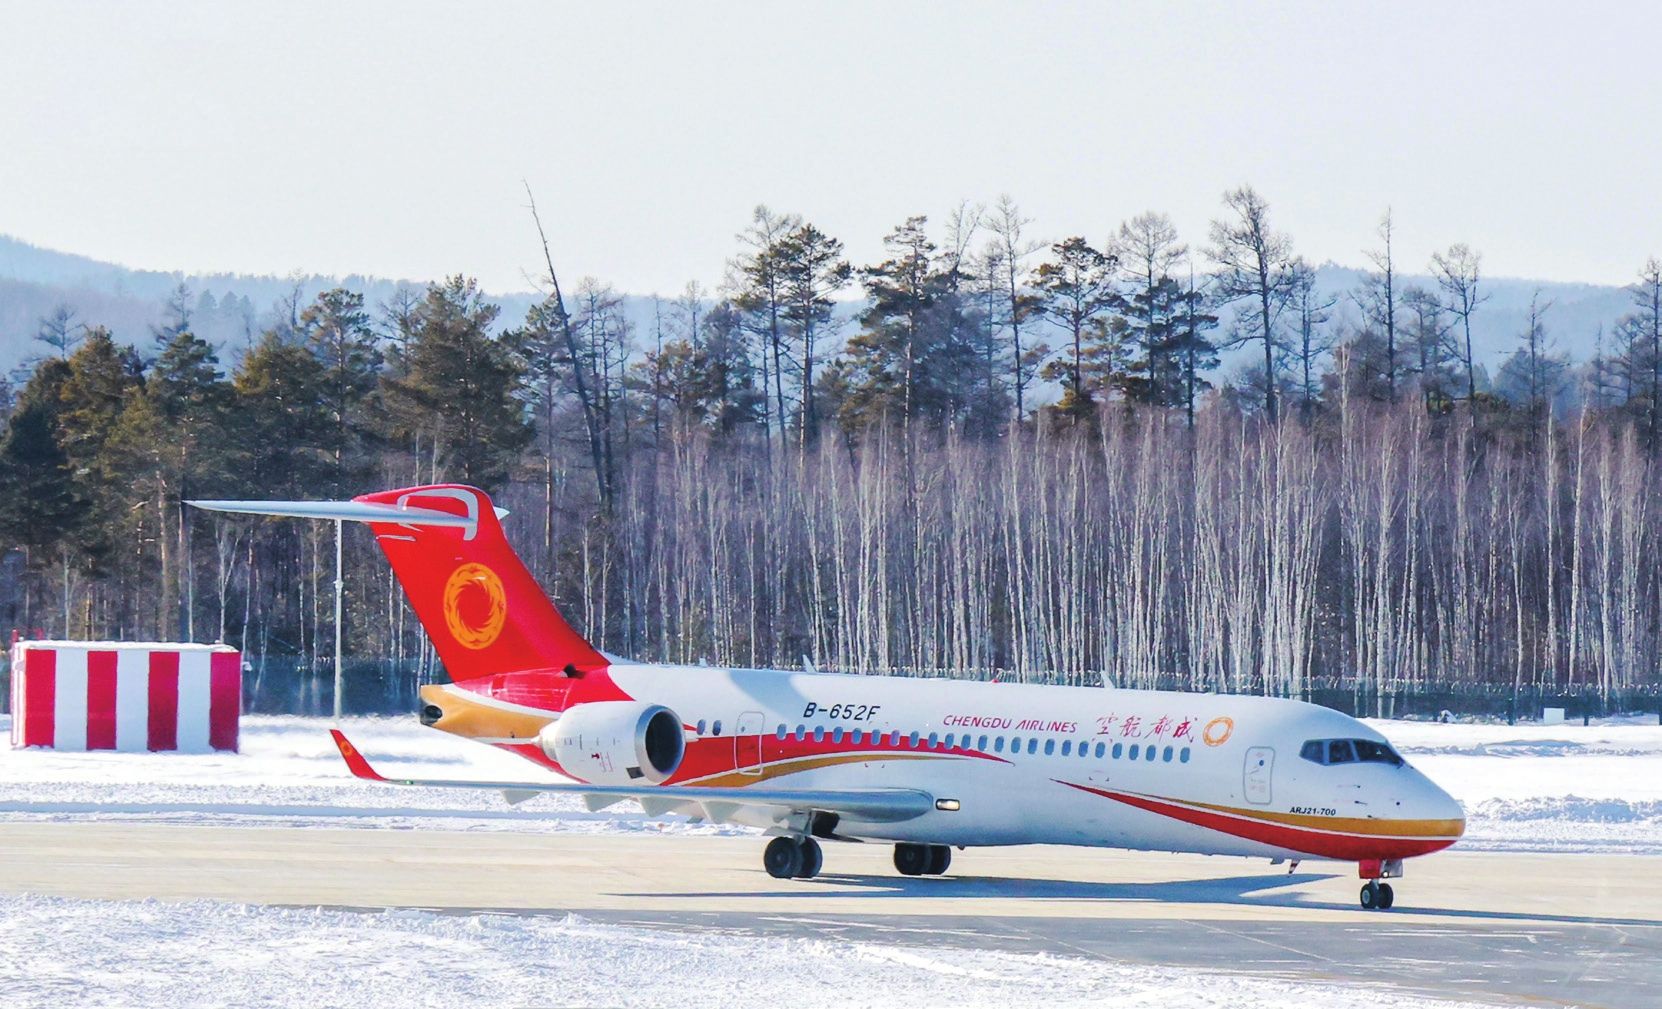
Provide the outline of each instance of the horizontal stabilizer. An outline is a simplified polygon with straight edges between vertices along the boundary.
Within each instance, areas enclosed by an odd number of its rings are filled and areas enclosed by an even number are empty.
[[[273,501],[251,500],[192,500],[187,503],[202,510],[257,515],[424,526],[467,527],[476,521],[467,515],[444,512],[435,510],[356,501]]]

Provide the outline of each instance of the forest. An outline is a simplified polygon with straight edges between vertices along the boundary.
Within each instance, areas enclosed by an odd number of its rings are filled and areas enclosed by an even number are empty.
[[[519,552],[573,623],[605,651],[645,660],[1305,695],[1336,688],[1375,698],[1454,688],[1614,697],[1662,684],[1662,531],[1662,263],[1640,266],[1628,312],[1587,362],[1554,354],[1544,300],[1493,377],[1472,352],[1471,323],[1486,301],[1480,252],[1455,243],[1423,265],[1434,284],[1405,284],[1387,211],[1366,254],[1371,269],[1342,314],[1255,190],[1227,192],[1206,235],[1186,239],[1158,212],[1132,217],[1103,238],[1042,242],[1010,198],[898,223],[876,264],[849,263],[841,242],[800,217],[759,207],[737,235],[725,277],[656,303],[649,327],[626,317],[619,292],[593,277],[565,286],[543,239],[540,302],[509,320],[464,273],[372,303],[344,287],[275,304],[248,347],[224,352],[193,334],[191,291],[176,291],[164,324],[132,340],[64,308],[39,321],[39,356],[0,386],[0,631],[8,636],[226,641],[244,650],[251,707],[315,706],[332,673],[333,526],[205,514],[182,504],[192,498],[333,498],[417,483],[455,480],[492,491]],[[361,708],[385,707],[443,674],[366,532],[348,528],[345,635]]]

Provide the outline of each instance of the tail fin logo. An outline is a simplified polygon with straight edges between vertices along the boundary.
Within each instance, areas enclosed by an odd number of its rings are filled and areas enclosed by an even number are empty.
[[[473,650],[485,649],[496,641],[505,626],[507,617],[506,595],[502,580],[492,569],[480,563],[470,562],[461,565],[451,574],[444,589],[443,606],[447,630],[460,645]]]

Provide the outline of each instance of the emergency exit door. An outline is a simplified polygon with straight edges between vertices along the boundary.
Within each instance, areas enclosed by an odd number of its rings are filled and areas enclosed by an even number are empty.
[[[765,728],[764,715],[759,712],[744,712],[739,716],[734,737],[735,751],[735,767],[742,773],[759,775],[761,771],[761,735]]]

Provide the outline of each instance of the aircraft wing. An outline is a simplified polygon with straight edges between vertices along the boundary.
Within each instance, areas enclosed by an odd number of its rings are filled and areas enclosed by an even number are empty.
[[[735,808],[743,806],[795,812],[824,812],[866,822],[894,822],[915,818],[934,808],[934,798],[923,791],[897,788],[859,789],[784,789],[753,787],[712,787],[665,785],[595,785],[582,783],[502,782],[459,780],[389,778],[378,773],[338,728],[330,732],[351,773],[362,779],[397,785],[501,791],[512,802],[543,793],[582,795],[592,810],[625,799],[639,799],[649,814],[655,815],[690,806],[701,807],[707,820],[726,820]]]

